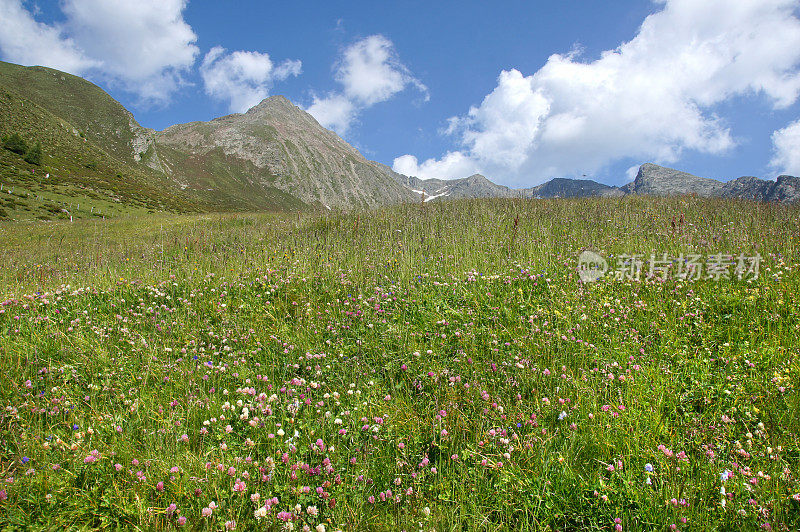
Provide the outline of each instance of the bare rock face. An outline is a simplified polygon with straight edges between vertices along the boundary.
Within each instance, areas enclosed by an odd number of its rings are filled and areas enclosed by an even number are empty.
[[[727,182],[723,182],[708,178],[704,178],[676,170],[648,163],[641,166],[635,180],[621,188],[625,193],[647,195],[669,195],[696,194],[700,196],[738,198],[759,201],[789,203],[800,200],[800,178],[786,175],[779,176],[775,181],[761,179],[751,176],[744,176]]]
[[[684,172],[649,163],[641,165],[634,181],[621,188],[626,194],[665,196],[670,195],[693,194],[706,197],[719,196],[723,194],[724,183],[713,179],[700,177]]]
[[[768,193],[767,201],[776,201],[785,203],[794,202],[800,200],[800,178],[786,175],[782,175],[777,178],[775,183]]]
[[[741,198],[758,201],[768,201],[769,192],[774,183],[762,180],[753,176],[744,176],[725,183],[722,193],[723,197]]]
[[[243,114],[233,114],[207,122],[196,122],[172,126],[157,134],[157,143],[196,156],[212,157],[221,150],[224,157],[249,163],[256,172],[255,178],[264,184],[281,190],[298,198],[308,205],[318,204],[327,207],[372,207],[385,204],[416,200],[414,194],[391,178],[383,165],[367,160],[358,151],[332,132],[321,127],[312,116],[295,106],[283,96],[271,96]],[[176,172],[180,173],[181,162],[175,157]],[[196,163],[199,159],[192,156],[191,161]]]

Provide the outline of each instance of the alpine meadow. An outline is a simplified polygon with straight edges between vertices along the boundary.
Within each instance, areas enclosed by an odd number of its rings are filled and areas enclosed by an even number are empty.
[[[613,7],[577,0],[566,6],[500,4],[494,9],[468,1],[459,10],[477,25],[474,56],[465,65],[447,42],[470,48],[436,10],[419,4],[420,45],[405,41],[404,12],[396,6],[322,6],[306,19],[291,7],[241,5],[250,20],[234,21],[218,7],[180,0],[129,2],[0,0],[0,472],[0,530],[563,531],[800,531],[800,200],[800,139],[800,91],[800,4],[795,0],[621,2]],[[516,20],[557,24],[567,38],[523,33]],[[485,69],[494,73],[473,87],[449,85],[467,70],[480,80]],[[423,52],[438,45],[453,65],[432,63]],[[597,20],[612,37],[590,30]],[[381,135],[398,146],[386,153]]]

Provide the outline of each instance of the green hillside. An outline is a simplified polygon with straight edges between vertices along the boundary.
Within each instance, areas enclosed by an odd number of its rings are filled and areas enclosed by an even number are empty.
[[[141,127],[124,107],[97,86],[81,78],[44,67],[24,67],[0,61],[0,136],[19,135],[26,146],[41,145],[42,155],[37,165],[25,160],[27,154],[0,148],[0,220],[45,220],[128,215],[156,212],[263,211],[307,209],[306,205],[295,197],[265,183],[271,177],[248,162],[227,156],[220,149],[201,155],[156,144],[153,131]]]
[[[80,135],[109,153],[127,161],[133,161],[133,152],[131,146],[133,138],[132,125],[139,127],[131,113],[99,87],[79,77],[46,67],[26,67],[10,63],[0,62],[0,85],[21,95],[74,126]]]
[[[43,150],[39,165],[25,161],[24,155],[5,149],[0,150],[0,184],[3,188],[0,198],[0,217],[7,219],[46,219],[95,216],[112,216],[152,211],[193,212],[204,210],[202,203],[154,174],[111,155],[87,139],[73,124],[0,85],[0,134],[6,136],[17,132],[28,146],[39,142]]]

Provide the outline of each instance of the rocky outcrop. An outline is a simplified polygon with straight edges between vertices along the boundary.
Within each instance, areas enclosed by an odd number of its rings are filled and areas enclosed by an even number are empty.
[[[622,192],[629,194],[663,196],[670,195],[693,194],[706,197],[721,196],[725,185],[721,182],[713,179],[700,177],[684,172],[648,163],[641,165],[634,181],[622,187]]]
[[[693,194],[706,197],[716,197],[739,198],[757,201],[789,203],[800,200],[800,178],[786,175],[779,176],[775,181],[761,179],[751,176],[745,176],[726,182],[701,177],[650,163],[646,163],[641,166],[635,180],[622,188],[622,191],[628,194],[647,195],[670,195]]]

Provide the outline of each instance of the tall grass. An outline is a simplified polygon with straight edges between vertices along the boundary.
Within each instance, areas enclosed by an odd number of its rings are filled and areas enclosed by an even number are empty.
[[[13,528],[157,528],[432,529],[631,530],[792,529],[800,528],[798,350],[798,244],[800,208],[689,197],[534,201],[473,201],[401,206],[381,211],[346,214],[165,216],[98,222],[1,225],[0,290],[6,298],[0,317],[0,490],[0,524]],[[611,261],[623,254],[761,254],[760,278],[687,281],[613,280],[581,284],[576,269],[578,254],[592,248]]]

